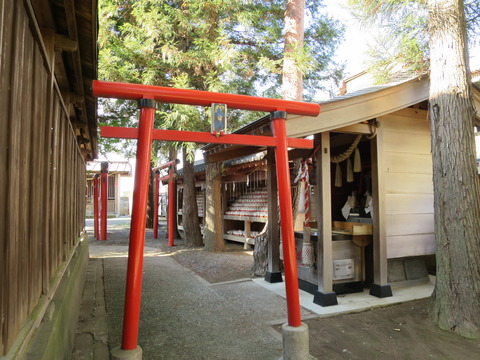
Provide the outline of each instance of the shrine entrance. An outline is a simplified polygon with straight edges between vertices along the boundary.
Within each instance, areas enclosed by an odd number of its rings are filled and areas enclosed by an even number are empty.
[[[308,355],[308,328],[301,322],[292,207],[290,178],[288,160],[288,148],[313,148],[313,141],[305,139],[287,138],[285,122],[288,114],[315,116],[321,111],[318,104],[248,96],[133,84],[93,81],[92,90],[93,97],[100,97],[136,100],[140,111],[139,128],[102,127],[100,133],[103,137],[137,139],[136,167],[128,259],[122,342],[121,347],[112,351],[112,359],[141,359],[141,349],[137,346],[142,282],[143,254],[151,154],[153,140],[205,143],[235,144],[275,148],[275,152],[280,214],[288,320],[283,329],[284,354],[298,354],[295,359],[306,359]],[[153,129],[156,101],[161,102],[201,106],[224,105],[229,108],[253,111],[269,112],[274,136],[263,136],[232,134],[223,134],[224,124],[218,124],[212,127],[212,133]]]

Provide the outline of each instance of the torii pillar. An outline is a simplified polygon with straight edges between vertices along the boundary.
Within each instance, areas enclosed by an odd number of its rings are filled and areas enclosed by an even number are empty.
[[[100,179],[101,185],[101,206],[100,229],[100,240],[107,240],[107,220],[108,200],[107,196],[108,192],[108,162],[101,162],[101,175]]]
[[[290,179],[288,160],[288,147],[313,148],[313,140],[286,138],[286,121],[287,113],[309,116],[317,116],[321,107],[317,104],[240,95],[216,93],[203,91],[134,84],[113,83],[94,81],[92,89],[93,96],[137,100],[140,110],[139,129],[103,127],[100,134],[105,137],[137,138],[137,157],[127,275],[122,345],[112,351],[112,359],[141,359],[141,349],[137,344],[139,322],[146,212],[147,205],[151,146],[152,140],[182,141],[202,143],[217,143],[275,147],[282,241],[283,247],[288,323],[283,325],[283,349],[284,359],[297,360],[305,360],[309,359],[308,327],[301,322],[292,209]],[[209,106],[213,103],[225,104],[230,108],[258,111],[270,112],[274,137],[233,134],[216,136],[210,133],[168,130],[153,130],[153,123],[155,108],[155,101],[192,105]]]
[[[99,217],[98,194],[99,186],[98,182],[99,174],[95,174],[93,180],[93,197],[94,227],[94,235],[96,240],[99,240]]]
[[[155,169],[154,174],[155,172],[154,191],[154,201],[153,228],[153,239],[158,239],[158,213],[159,203],[160,177],[160,171]]]

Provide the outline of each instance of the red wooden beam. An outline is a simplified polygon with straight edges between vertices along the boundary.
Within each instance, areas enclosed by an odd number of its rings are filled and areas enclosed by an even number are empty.
[[[154,129],[152,138],[153,140],[176,141],[202,143],[208,143],[229,144],[265,147],[273,147],[277,146],[277,140],[275,137],[238,134],[228,134],[218,137],[210,133],[202,132],[167,130]],[[104,126],[100,128],[100,134],[102,137],[111,138],[138,139],[138,128],[108,127]],[[313,148],[313,140],[297,138],[287,138],[287,146],[291,147],[309,149]]]
[[[317,116],[320,111],[320,104],[302,102],[242,95],[211,92],[187,89],[180,89],[148,85],[108,82],[94,80],[92,86],[92,93],[94,97],[102,97],[137,100],[143,98],[152,98],[159,102],[205,106],[209,106],[213,103],[220,103],[225,104],[229,107],[227,108],[267,112],[280,111],[285,111],[290,114],[310,116]]]
[[[180,160],[178,159],[174,159],[176,160],[173,160],[158,166],[152,169],[152,171],[155,171],[164,169],[172,165],[176,165],[180,163]]]
[[[166,175],[164,176],[159,178],[159,181],[170,180],[171,176],[170,175]],[[174,172],[173,177],[174,178],[176,178],[176,174]]]

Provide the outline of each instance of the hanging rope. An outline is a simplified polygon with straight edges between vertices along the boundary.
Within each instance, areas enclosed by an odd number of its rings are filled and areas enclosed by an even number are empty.
[[[340,166],[340,162],[342,162],[348,159],[347,166],[347,182],[353,182],[353,172],[361,172],[361,162],[360,155],[359,151],[357,147],[363,135],[358,135],[353,142],[347,150],[341,154],[331,157],[331,162],[336,164],[335,187],[342,187],[342,174]],[[352,169],[350,157],[355,150],[354,165],[352,173]]]
[[[335,163],[339,163],[344,161],[351,156],[351,155],[356,148],[361,139],[363,135],[358,135],[354,141],[350,146],[344,153],[334,156],[331,157],[331,162]]]

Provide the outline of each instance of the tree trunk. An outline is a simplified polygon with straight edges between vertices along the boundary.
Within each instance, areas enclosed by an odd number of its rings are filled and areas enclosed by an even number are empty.
[[[268,237],[269,239],[268,230],[268,221],[264,227],[260,234],[255,237],[254,251],[253,252],[254,263],[251,270],[254,275],[259,276],[265,276],[266,272],[268,269]]]
[[[222,200],[222,184],[221,179],[222,163],[206,164],[206,201],[204,235],[205,247],[206,251],[219,252],[225,251],[225,243],[223,237],[223,223]]]
[[[194,164],[188,160],[185,149],[183,149],[184,190],[183,193],[183,222],[185,238],[185,245],[188,247],[195,247],[202,246],[203,244],[199,221],[198,214],[198,208],[196,200],[195,180],[194,171]]]
[[[301,101],[303,97],[303,80],[302,71],[296,59],[303,50],[304,36],[304,16],[305,0],[288,0],[285,13],[285,44],[284,53],[283,76],[283,95],[284,99]]]
[[[174,204],[174,212],[175,216],[170,220],[168,221],[173,221],[173,225],[174,231],[173,238],[178,239],[182,237],[178,231],[177,217],[176,215],[178,210],[177,203],[177,191],[176,178],[173,179],[174,184],[173,189],[174,187],[174,194],[168,194],[169,199],[168,201],[172,200]],[[176,145],[168,148],[168,157],[169,161],[172,161],[177,159],[178,153]],[[168,230],[166,234],[166,239],[168,239]],[[174,197],[172,198],[174,199],[170,199],[170,196]],[[168,213],[168,206],[167,208],[167,215]]]
[[[431,313],[433,319],[442,329],[453,331],[463,336],[475,338],[480,338],[480,184],[476,166],[474,131],[475,112],[473,102],[468,64],[465,21],[462,1],[454,0],[429,0],[429,20],[431,65],[430,108],[432,139],[433,171],[437,273]]]

